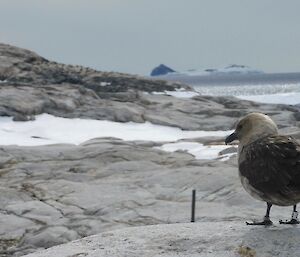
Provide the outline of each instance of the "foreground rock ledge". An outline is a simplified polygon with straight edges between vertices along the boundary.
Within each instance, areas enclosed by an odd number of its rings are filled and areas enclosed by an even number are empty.
[[[119,257],[128,256],[132,257],[149,256],[161,256],[165,257],[184,256],[210,257],[215,256],[235,256],[252,257],[257,256],[261,257],[282,256],[298,256],[300,249],[299,239],[300,237],[300,227],[276,225],[269,228],[261,227],[250,227],[241,222],[200,222],[194,223],[166,225],[159,225],[139,227],[117,230],[88,237],[62,245],[50,248],[46,250],[28,255],[26,257],[50,257],[54,256],[59,257],[84,256],[93,257],[110,256]]]

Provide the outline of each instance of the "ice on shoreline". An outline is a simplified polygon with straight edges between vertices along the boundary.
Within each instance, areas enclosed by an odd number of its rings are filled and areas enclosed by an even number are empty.
[[[200,143],[194,142],[174,142],[176,143],[171,143],[165,144],[160,147],[157,147],[158,149],[169,152],[174,152],[180,150],[186,151],[191,154],[197,159],[214,159],[219,158],[222,160],[226,160],[233,154],[229,154],[219,155],[220,152],[225,149],[229,147],[225,145],[204,145]]]

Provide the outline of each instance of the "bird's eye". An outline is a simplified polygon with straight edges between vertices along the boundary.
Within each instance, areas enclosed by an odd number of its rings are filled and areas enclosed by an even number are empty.
[[[237,127],[238,130],[241,130],[243,126],[242,124],[239,124]]]

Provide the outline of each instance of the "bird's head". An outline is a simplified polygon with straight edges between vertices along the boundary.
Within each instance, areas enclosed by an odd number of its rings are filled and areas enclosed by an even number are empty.
[[[274,135],[278,134],[278,130],[277,126],[272,119],[268,116],[264,114],[260,113],[250,113],[241,119],[237,124],[234,132],[225,139],[225,143],[227,144],[235,140],[239,140],[241,145],[246,145],[256,140],[264,137],[270,135]]]

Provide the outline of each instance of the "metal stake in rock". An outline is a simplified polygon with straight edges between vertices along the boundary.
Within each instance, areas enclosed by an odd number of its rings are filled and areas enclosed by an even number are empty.
[[[194,188],[192,191],[192,202],[191,217],[191,222],[195,222],[195,214],[196,198],[196,191]]]

